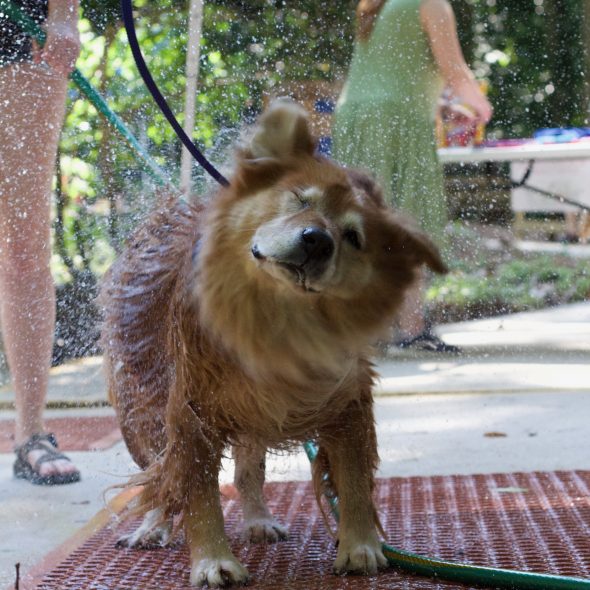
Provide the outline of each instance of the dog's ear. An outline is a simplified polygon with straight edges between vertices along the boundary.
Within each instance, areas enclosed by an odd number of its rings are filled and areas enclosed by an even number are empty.
[[[373,176],[363,171],[355,169],[347,169],[346,172],[350,182],[353,187],[360,191],[364,198],[378,207],[383,209],[387,207],[380,187]]]
[[[445,274],[449,271],[442,259],[439,249],[429,237],[426,233],[416,228],[406,228],[407,234],[403,247],[406,249],[406,254],[418,265],[425,264],[433,271],[440,274]]]
[[[383,232],[384,240],[384,252],[389,260],[397,265],[402,265],[406,267],[417,267],[425,264],[433,271],[440,274],[448,273],[448,269],[443,261],[439,249],[429,236],[423,231],[419,227],[413,219],[397,212],[383,211],[380,222],[386,224]]]
[[[273,102],[260,118],[256,126],[250,143],[244,151],[245,158],[253,160],[283,160],[295,156],[305,154],[313,155],[315,148],[315,141],[310,131],[308,117],[306,111],[294,102],[288,99],[278,99]]]

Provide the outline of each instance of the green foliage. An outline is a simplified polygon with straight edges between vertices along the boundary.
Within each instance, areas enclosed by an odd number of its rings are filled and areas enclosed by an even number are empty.
[[[584,62],[587,50],[583,36],[583,0],[529,0],[516,2],[512,0],[453,0],[456,13],[468,12],[469,18],[460,20],[462,40],[479,78],[487,79],[490,84],[490,97],[495,109],[494,117],[489,127],[499,137],[518,137],[529,136],[537,129],[547,127],[583,126],[588,124],[587,72]]]
[[[206,2],[203,22],[195,139],[218,162],[225,160],[227,149],[240,127],[261,109],[263,91],[284,78],[334,78],[345,70],[351,50],[351,19],[353,2],[332,6],[306,0],[293,7],[284,2],[252,1]],[[61,187],[66,200],[63,224],[65,254],[78,267],[87,266],[109,240],[115,248],[141,215],[153,205],[155,188],[142,172],[131,150],[97,113],[94,107],[72,86],[68,114],[61,141],[62,169]],[[178,169],[180,143],[147,92],[134,64],[120,20],[118,0],[83,0],[81,21],[82,53],[77,66],[163,168],[174,178]],[[153,75],[179,121],[183,121],[188,4],[164,0],[158,3],[136,0],[134,4],[138,39]],[[203,172],[195,166],[195,179],[203,181]]]
[[[218,165],[226,160],[227,150],[242,125],[252,120],[262,106],[263,93],[283,80],[342,79],[351,55],[355,0],[336,2],[269,0],[210,0],[205,3],[194,138]],[[542,126],[583,124],[586,114],[582,33],[582,0],[544,0],[513,2],[506,0],[453,0],[463,46],[479,76],[490,80],[490,94],[496,112],[491,128],[500,136],[526,135]],[[88,266],[96,258],[101,258],[100,268],[105,267],[105,243],[117,249],[122,239],[153,204],[159,191],[141,170],[126,142],[113,132],[88,101],[71,86],[68,114],[62,137],[62,186],[66,200],[64,218],[66,254],[80,267]],[[78,66],[161,166],[176,178],[181,144],[149,96],[137,72],[119,18],[119,0],[82,0],[83,17],[81,24],[83,47]],[[154,77],[179,120],[183,120],[188,2],[134,0],[136,26],[141,47]],[[195,165],[194,176],[198,187],[204,184],[203,172]],[[90,240],[86,244],[72,233],[76,231]]]
[[[537,255],[511,259],[490,267],[489,261],[468,264],[455,262],[449,275],[435,278],[427,293],[427,303],[439,320],[466,319],[470,316],[489,315],[511,311],[523,311],[558,304],[585,300],[590,297],[590,261],[574,259],[566,256]]]
[[[80,4],[85,18],[90,22],[93,29],[97,34],[103,35],[108,28],[117,24],[120,19],[120,0],[81,0]]]
[[[331,79],[344,74],[352,49],[353,14],[356,2],[349,0],[341,2],[326,3],[315,0],[303,0],[295,4],[280,0],[255,0],[248,2],[241,0],[216,0],[208,3],[205,27],[207,34],[207,44],[216,47],[225,54],[243,54],[243,63],[260,80],[274,82],[281,79]]]

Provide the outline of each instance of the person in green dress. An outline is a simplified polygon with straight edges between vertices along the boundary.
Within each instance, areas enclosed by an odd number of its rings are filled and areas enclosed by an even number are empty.
[[[361,0],[357,7],[357,36],[348,75],[336,106],[333,129],[333,157],[342,164],[371,171],[381,183],[386,200],[391,206],[412,216],[440,246],[444,248],[444,230],[448,219],[441,166],[437,159],[435,133],[435,114],[439,98],[444,87],[472,111],[473,123],[488,122],[493,110],[465,61],[458,40],[453,10],[447,0]],[[422,277],[408,297],[398,323],[398,344],[404,347],[412,346],[438,351],[457,351],[432,334],[425,321],[423,307],[424,281]]]

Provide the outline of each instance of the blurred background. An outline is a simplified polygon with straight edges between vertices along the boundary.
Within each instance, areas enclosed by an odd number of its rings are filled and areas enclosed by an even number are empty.
[[[241,129],[259,113],[269,96],[289,92],[314,111],[314,124],[329,150],[330,115],[351,55],[356,1],[210,0],[199,5],[203,18],[197,34],[199,50],[194,139],[217,165],[225,165],[229,147]],[[430,313],[436,322],[456,321],[589,299],[590,295],[590,254],[583,247],[549,247],[564,242],[565,214],[558,211],[528,211],[517,214],[511,209],[509,164],[446,165],[447,191],[456,251],[449,258],[453,272],[433,282],[428,294]],[[74,86],[70,84],[68,112],[56,164],[53,272],[58,285],[58,325],[53,364],[70,358],[98,353],[98,312],[93,302],[98,283],[128,233],[154,204],[162,189],[143,171],[125,142]],[[484,134],[487,141],[528,138],[541,128],[587,128],[590,99],[590,0],[452,0],[464,52],[477,77],[484,82],[495,113]],[[82,0],[82,53],[77,66],[172,179],[179,181],[181,144],[149,96],[133,62],[119,15],[119,0]],[[184,116],[190,2],[135,0],[136,26],[143,52],[156,81],[182,124]],[[207,181],[195,164],[190,175],[195,193],[207,192]],[[545,246],[522,248],[523,242]]]

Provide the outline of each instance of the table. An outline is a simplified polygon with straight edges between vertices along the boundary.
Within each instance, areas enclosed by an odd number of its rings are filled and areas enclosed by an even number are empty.
[[[451,163],[507,162],[511,164],[512,194],[512,206],[515,211],[590,211],[590,140],[581,140],[576,142],[544,144],[525,140],[521,144],[474,147],[453,147],[441,148],[437,151],[442,164]],[[536,198],[527,197],[524,191],[530,191],[535,193]],[[539,184],[530,184],[534,172]],[[518,174],[519,180],[513,179]]]
[[[529,141],[520,144],[474,147],[455,147],[439,148],[438,153],[440,160],[444,163],[450,163],[494,161],[498,162],[503,161],[509,162],[522,161],[586,159],[590,158],[590,141],[584,140],[579,142],[546,144]]]

